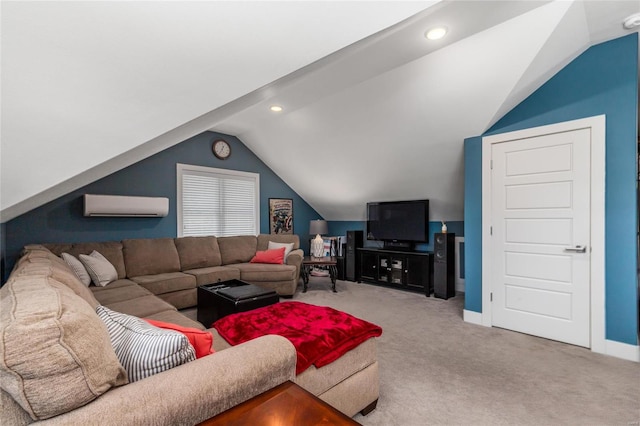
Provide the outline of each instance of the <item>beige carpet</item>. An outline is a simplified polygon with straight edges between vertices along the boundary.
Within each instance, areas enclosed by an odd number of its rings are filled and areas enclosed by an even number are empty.
[[[424,425],[431,424],[464,425],[640,425],[640,364],[594,353],[586,349],[505,330],[469,324],[462,321],[463,295],[446,300],[371,285],[339,281],[337,294],[331,292],[329,279],[312,277],[307,294],[297,292],[293,300],[334,307],[380,325],[384,331],[377,344],[381,375],[381,393],[377,409],[365,417],[358,415],[354,419],[365,425]]]

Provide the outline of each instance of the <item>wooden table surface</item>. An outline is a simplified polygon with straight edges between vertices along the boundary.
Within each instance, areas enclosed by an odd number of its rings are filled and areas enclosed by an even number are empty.
[[[322,257],[306,256],[303,258],[301,270],[301,276],[303,280],[303,293],[307,292],[307,286],[309,281],[310,271],[313,266],[324,266],[328,267],[332,285],[332,292],[337,292],[336,288],[337,270],[337,257],[329,256]]]
[[[255,426],[267,425],[288,426],[335,425],[359,425],[359,423],[348,417],[307,391],[290,381],[288,381],[276,387],[201,423],[202,426],[222,425],[229,426],[244,426],[248,425]]]

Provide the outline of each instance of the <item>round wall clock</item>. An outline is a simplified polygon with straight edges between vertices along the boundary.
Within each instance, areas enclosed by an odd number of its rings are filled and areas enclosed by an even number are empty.
[[[217,140],[213,142],[212,149],[214,155],[218,158],[224,160],[228,158],[231,154],[231,148],[228,142],[224,140]]]

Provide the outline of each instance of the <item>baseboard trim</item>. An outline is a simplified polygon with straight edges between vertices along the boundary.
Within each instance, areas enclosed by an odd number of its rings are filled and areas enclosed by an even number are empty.
[[[635,362],[640,362],[640,346],[628,344],[610,340],[605,340],[605,354],[611,356]]]
[[[640,362],[640,346],[623,343],[611,340],[605,340],[603,351],[592,348],[593,353],[601,353],[610,356],[635,362]],[[463,312],[463,320],[466,322],[478,325],[484,325],[482,321],[483,317],[482,313],[477,312],[464,309]]]
[[[482,313],[477,312],[464,309],[463,312],[463,321],[478,325],[483,325],[482,320]]]

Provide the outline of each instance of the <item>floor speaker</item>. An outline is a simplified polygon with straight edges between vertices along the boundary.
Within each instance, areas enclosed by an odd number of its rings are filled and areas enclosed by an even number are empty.
[[[363,231],[347,231],[347,235],[345,259],[345,277],[347,281],[358,281],[360,272],[359,263],[359,254],[356,249],[363,247]]]
[[[337,279],[340,280],[345,280],[345,258],[344,256],[340,256],[336,258],[337,262]]]
[[[447,299],[455,296],[455,234],[449,233],[436,233],[434,243],[434,296],[438,298]]]

